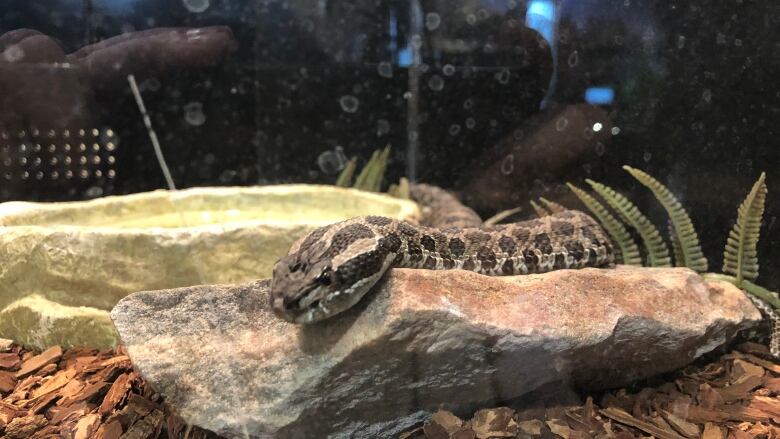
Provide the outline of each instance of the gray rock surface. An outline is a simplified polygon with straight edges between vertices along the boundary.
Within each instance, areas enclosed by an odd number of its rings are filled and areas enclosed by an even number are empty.
[[[435,271],[395,269],[356,308],[326,322],[310,326],[293,326],[274,317],[269,308],[266,280],[241,285],[202,286],[133,294],[123,299],[110,313],[135,365],[144,376],[187,421],[229,437],[295,438],[330,437],[392,437],[441,408],[462,414],[499,400],[513,398],[555,381],[593,388],[613,387],[684,366],[697,357],[728,342],[738,330],[756,325],[761,316],[742,292],[728,283],[708,283],[689,269],[619,267],[615,269],[564,270],[541,275],[489,277],[463,271]]]

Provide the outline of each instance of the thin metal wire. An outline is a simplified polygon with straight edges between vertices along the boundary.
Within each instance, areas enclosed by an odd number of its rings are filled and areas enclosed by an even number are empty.
[[[128,77],[129,84],[144,122],[158,161],[170,190],[176,190],[173,180],[161,150],[157,135],[153,128],[141,95],[133,74],[129,74]]]

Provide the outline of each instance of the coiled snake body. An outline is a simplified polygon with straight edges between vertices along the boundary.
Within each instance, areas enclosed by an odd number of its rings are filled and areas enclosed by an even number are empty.
[[[411,187],[412,197],[426,209],[425,226],[378,216],[359,217],[316,229],[293,245],[288,254],[277,263],[274,269],[271,290],[272,308],[279,317],[295,323],[310,323],[330,317],[351,307],[361,299],[391,266],[427,269],[463,269],[489,275],[509,275],[545,272],[558,269],[607,266],[613,263],[613,249],[609,239],[595,220],[583,212],[568,210],[534,220],[481,228],[479,216],[443,190],[432,186],[418,184]]]

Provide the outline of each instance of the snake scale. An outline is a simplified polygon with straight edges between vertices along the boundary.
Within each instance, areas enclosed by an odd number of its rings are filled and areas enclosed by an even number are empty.
[[[316,229],[294,244],[287,255],[278,261],[274,268],[271,289],[271,301],[274,312],[288,322],[309,323],[322,320],[348,309],[360,300],[391,266],[426,269],[463,269],[489,275],[510,275],[547,272],[558,269],[607,266],[613,264],[614,254],[612,244],[596,221],[582,211],[568,210],[528,221],[485,227],[477,214],[444,190],[430,185],[416,184],[410,187],[412,198],[424,207],[423,226],[380,216],[358,217]]]

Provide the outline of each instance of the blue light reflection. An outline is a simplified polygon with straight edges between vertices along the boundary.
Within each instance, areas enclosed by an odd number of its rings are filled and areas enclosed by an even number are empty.
[[[614,101],[614,97],[615,93],[613,87],[591,87],[586,89],[585,94],[585,101],[591,104],[598,105],[609,105]]]

